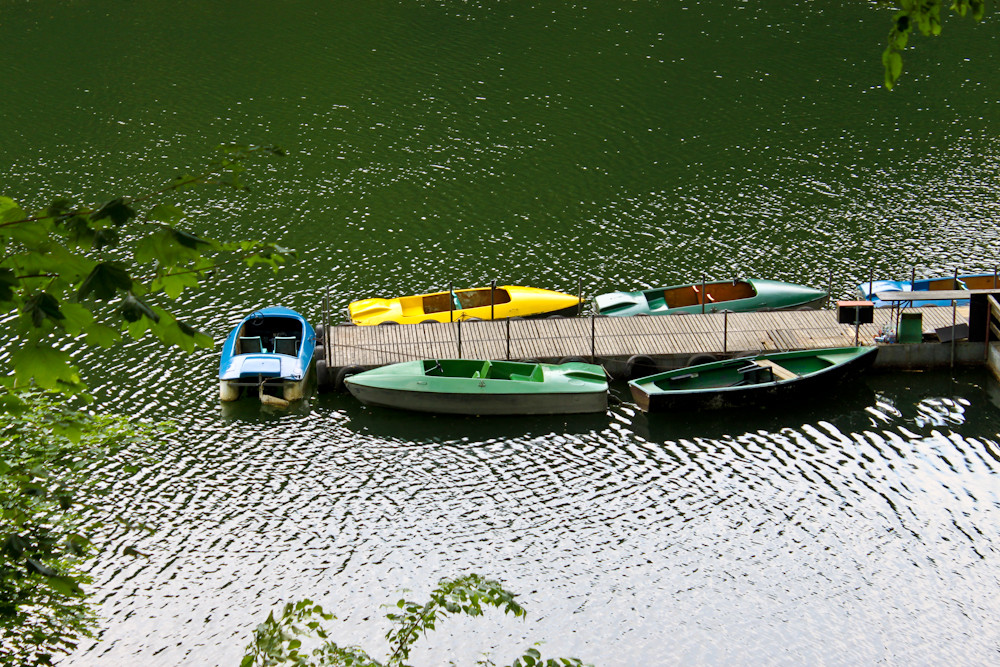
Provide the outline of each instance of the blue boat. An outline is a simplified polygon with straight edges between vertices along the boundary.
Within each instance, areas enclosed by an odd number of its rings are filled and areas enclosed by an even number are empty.
[[[860,297],[873,303],[877,307],[890,307],[898,303],[906,306],[908,302],[884,302],[875,295],[881,292],[924,292],[960,290],[997,289],[998,277],[993,273],[983,273],[954,276],[922,279],[911,281],[885,280],[875,280],[859,284],[856,291]],[[920,300],[916,305],[923,306],[952,306],[952,300]],[[956,300],[956,306],[969,306],[969,299]]]
[[[288,308],[273,306],[254,311],[242,320],[230,333],[224,343],[220,363],[220,400],[235,401],[251,387],[264,403],[299,400],[304,397],[315,351],[316,337],[313,327],[298,313]]]

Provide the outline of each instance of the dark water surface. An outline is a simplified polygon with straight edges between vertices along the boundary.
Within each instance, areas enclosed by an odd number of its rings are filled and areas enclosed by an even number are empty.
[[[997,170],[1000,163],[1000,53],[993,14],[978,28],[950,20],[939,39],[914,38],[903,81],[891,95],[878,86],[888,15],[862,3],[591,3],[301,0],[296,2],[46,3],[0,0],[5,91],[0,127],[0,192],[35,207],[52,197],[136,193],[204,161],[218,142],[280,143],[291,156],[252,170],[250,194],[193,194],[191,228],[219,238],[267,238],[301,251],[299,261],[277,276],[258,271],[227,275],[187,305],[193,323],[220,340],[246,311],[276,302],[317,318],[325,288],[339,311],[355,298],[502,282],[588,293],[742,275],[829,286],[840,296],[867,277],[994,269],[1000,244]],[[529,619],[449,619],[413,658],[416,664],[472,663],[484,649],[501,665],[539,639],[545,655],[575,655],[599,665],[995,664],[999,654],[1000,388],[984,371],[872,376],[861,386],[803,410],[646,417],[627,401],[598,416],[509,420],[418,417],[361,407],[347,396],[322,395],[288,415],[241,404],[223,412],[216,400],[216,353],[182,355],[143,341],[80,357],[92,387],[120,412],[177,422],[181,431],[160,444],[141,473],[116,483],[120,509],[157,526],[139,545],[149,559],[98,562],[93,572],[105,628],[101,643],[82,647],[68,665],[235,665],[253,627],[279,602],[309,596],[337,613],[336,638],[382,652],[381,606],[407,588],[422,597],[439,578],[474,570],[500,579],[522,593]]]

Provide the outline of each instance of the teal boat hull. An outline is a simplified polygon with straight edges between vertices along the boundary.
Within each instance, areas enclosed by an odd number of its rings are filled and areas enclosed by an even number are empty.
[[[631,381],[629,387],[636,404],[645,412],[680,412],[693,409],[715,409],[744,407],[764,403],[783,404],[788,402],[826,400],[832,387],[855,377],[873,364],[878,351],[878,347],[847,347],[774,353],[720,361],[673,370]]]
[[[369,370],[347,378],[344,383],[351,394],[367,405],[430,413],[465,415],[533,415],[602,412],[607,409],[607,377],[602,367],[584,363],[569,363],[558,365],[503,361],[463,360],[430,360],[406,362]]]
[[[619,316],[640,315],[663,315],[723,312],[744,312],[776,310],[814,309],[824,306],[828,299],[828,292],[810,287],[772,280],[751,279],[743,280],[715,281],[697,284],[681,285],[631,292],[615,292],[599,295],[594,300],[594,311],[601,315]]]

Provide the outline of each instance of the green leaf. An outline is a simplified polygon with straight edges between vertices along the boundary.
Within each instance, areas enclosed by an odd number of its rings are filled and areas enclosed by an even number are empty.
[[[0,226],[0,235],[5,236],[24,245],[27,249],[36,249],[45,243],[49,237],[49,230],[51,218],[47,224],[45,220],[29,220],[22,222],[15,222],[7,226]]]
[[[119,198],[109,201],[102,205],[97,212],[91,215],[91,221],[98,221],[104,219],[110,219],[114,225],[120,227],[136,215],[134,210],[124,203],[124,198]]]
[[[901,74],[902,70],[902,58],[898,52],[887,49],[883,54],[883,63],[885,67],[885,84],[886,88],[891,90]]]
[[[164,204],[158,204],[150,211],[149,215],[150,219],[172,225],[180,222],[185,212],[180,208],[176,206]]]
[[[162,290],[170,299],[176,299],[188,288],[197,288],[199,284],[198,274],[193,272],[185,272],[183,273],[162,275],[153,280],[150,287],[152,291]]]
[[[45,320],[48,319],[54,322],[58,322],[66,318],[61,311],[59,301],[53,296],[45,292],[40,292],[31,296],[25,303],[23,311],[30,319],[34,327],[39,328],[43,326]]]
[[[19,282],[14,272],[11,269],[3,268],[0,271],[0,303],[12,301],[15,294],[15,288],[19,287]]]
[[[17,203],[12,199],[8,197],[0,196],[0,224],[21,220],[27,217],[25,213]]]
[[[29,571],[41,574],[47,577],[58,577],[58,572],[42,563],[38,560],[33,558],[27,558],[26,564]]]
[[[64,330],[73,335],[77,334],[93,323],[94,319],[93,313],[89,309],[82,305],[73,303],[64,303],[61,308],[64,318],[61,325]]]
[[[83,595],[83,591],[79,584],[74,578],[66,576],[58,576],[53,573],[53,575],[49,575],[44,579],[44,583],[55,592],[68,597],[79,597]]]
[[[130,293],[125,299],[120,310],[122,316],[127,322],[134,323],[144,317],[154,322],[159,322],[159,317],[150,306]]]
[[[14,351],[11,355],[11,360],[18,384],[28,386],[33,379],[35,384],[44,389],[54,389],[60,381],[74,385],[80,382],[76,370],[72,365],[69,354],[51,347],[39,344],[22,346]]]
[[[104,348],[110,348],[122,338],[120,332],[109,326],[98,323],[94,323],[84,329],[83,332],[87,337],[87,344],[94,345]]]
[[[127,291],[132,288],[132,280],[124,266],[118,262],[103,262],[95,267],[81,285],[78,292],[78,299],[84,299],[92,292],[98,300],[109,300],[116,296],[118,290]]]
[[[162,226],[140,241],[136,246],[135,257],[136,261],[142,263],[157,262],[164,266],[177,266],[200,257],[199,247],[204,246],[210,246],[209,242],[168,226]]]

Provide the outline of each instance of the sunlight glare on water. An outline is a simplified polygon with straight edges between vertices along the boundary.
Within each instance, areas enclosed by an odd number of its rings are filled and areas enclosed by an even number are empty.
[[[189,229],[218,239],[267,238],[300,253],[285,271],[220,271],[204,292],[180,304],[189,322],[219,342],[248,311],[271,303],[292,307],[318,323],[325,293],[340,318],[350,300],[486,284],[490,280],[587,294],[740,276],[789,280],[848,294],[864,279],[994,269],[997,255],[998,79],[995,29],[950,19],[940,39],[914,38],[901,84],[891,94],[881,89],[881,52],[890,14],[855,1],[804,6],[739,2],[552,4],[432,1],[362,4],[339,1],[115,4],[103,0],[50,7],[14,2],[3,9],[9,98],[1,118],[3,194],[35,208],[62,194],[85,202],[146,191],[210,159],[212,146],[229,141],[281,144],[290,156],[249,169],[250,192],[200,191],[183,198]],[[111,465],[116,511],[151,524],[154,534],[109,534],[114,549],[135,543],[148,559],[99,558],[92,568],[104,632],[62,662],[67,665],[236,665],[255,625],[283,601],[309,597],[336,613],[333,636],[384,658],[382,604],[424,596],[439,579],[475,570],[521,593],[528,619],[450,619],[419,644],[413,664],[471,664],[485,651],[505,665],[538,640],[545,656],[573,655],[598,665],[993,664],[997,654],[1000,389],[984,371],[873,376],[843,395],[819,397],[811,408],[716,415],[644,415],[628,400],[594,416],[517,419],[447,419],[364,408],[347,395],[321,394],[287,413],[216,402],[217,350],[184,355],[143,340],[77,354],[88,381],[106,406],[141,419],[174,421],[180,429],[148,451],[129,453],[142,472]]]

